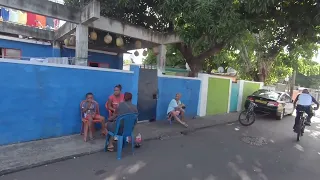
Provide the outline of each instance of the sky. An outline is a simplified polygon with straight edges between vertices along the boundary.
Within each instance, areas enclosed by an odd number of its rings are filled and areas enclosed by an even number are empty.
[[[127,60],[126,59],[130,60],[132,58],[134,60],[135,64],[142,64],[143,62],[143,58],[145,58],[142,54],[144,50],[148,50],[146,49],[138,49],[137,51],[139,52],[139,56],[136,56],[133,54],[135,51],[136,50],[128,51],[132,54],[126,53],[123,55],[123,60]]]
[[[320,63],[320,50],[319,48],[317,56],[315,56],[313,60],[319,63]]]

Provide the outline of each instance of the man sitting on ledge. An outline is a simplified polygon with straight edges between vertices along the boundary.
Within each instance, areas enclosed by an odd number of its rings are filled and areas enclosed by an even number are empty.
[[[177,93],[175,99],[172,99],[171,102],[170,102],[167,110],[168,120],[171,120],[173,118],[178,122],[183,125],[183,126],[188,127],[188,126],[184,121],[185,105],[181,103],[180,98],[181,100],[181,94],[179,93]],[[180,119],[179,117],[180,115]]]

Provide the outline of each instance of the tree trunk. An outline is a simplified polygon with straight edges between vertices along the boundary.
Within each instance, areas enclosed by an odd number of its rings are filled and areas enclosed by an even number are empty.
[[[263,82],[265,83],[268,76],[269,76],[271,68],[273,64],[273,61],[271,60],[260,60],[258,63],[258,80],[259,82]]]
[[[181,43],[177,44],[177,47],[185,59],[188,64],[190,68],[191,72],[189,72],[189,77],[197,77],[199,72],[203,69],[203,64],[205,61],[205,59],[218,53],[221,51],[224,45],[224,43],[217,44],[213,44],[209,49],[196,56],[193,55],[193,48],[184,43]]]
[[[202,70],[202,66],[203,62],[201,60],[197,59],[186,59],[187,62],[190,68],[190,71],[188,75],[190,77],[197,77],[199,72]]]

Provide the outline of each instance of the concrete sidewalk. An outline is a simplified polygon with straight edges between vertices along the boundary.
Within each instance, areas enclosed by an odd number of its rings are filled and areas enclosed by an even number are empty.
[[[6,174],[34,167],[81,156],[103,151],[105,140],[104,138],[97,138],[92,142],[85,143],[80,135],[72,135],[61,137],[16,144],[4,146],[0,146],[0,176]],[[159,139],[182,134],[217,125],[237,121],[238,117],[238,113],[227,114],[203,117],[195,119],[187,120],[189,128],[185,128],[179,124],[173,123],[171,126],[168,121],[162,121],[143,123],[138,124],[135,129],[135,133],[141,133],[143,141]]]

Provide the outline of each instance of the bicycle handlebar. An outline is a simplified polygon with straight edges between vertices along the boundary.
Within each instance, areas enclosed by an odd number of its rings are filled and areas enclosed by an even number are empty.
[[[251,101],[250,100],[250,105],[251,103],[254,107],[258,107],[259,106],[255,103]]]

